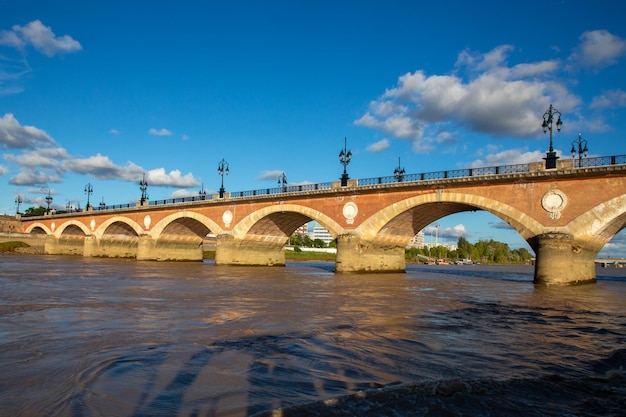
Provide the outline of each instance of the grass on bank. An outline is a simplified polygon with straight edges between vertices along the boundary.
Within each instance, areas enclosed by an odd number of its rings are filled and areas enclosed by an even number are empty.
[[[31,247],[27,243],[19,241],[10,241],[8,242],[4,242],[0,243],[0,253],[4,253],[13,252],[18,248],[20,248]]]

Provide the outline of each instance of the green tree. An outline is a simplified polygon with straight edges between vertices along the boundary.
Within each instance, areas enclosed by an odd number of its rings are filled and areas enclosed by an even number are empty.
[[[47,209],[41,206],[36,208],[32,207],[28,208],[24,213],[23,216],[27,217],[28,216],[41,216],[45,214],[47,210]]]

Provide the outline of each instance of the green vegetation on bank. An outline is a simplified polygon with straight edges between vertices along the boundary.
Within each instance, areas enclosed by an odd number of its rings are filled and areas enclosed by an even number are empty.
[[[29,247],[31,246],[25,243],[26,242],[16,241],[11,241],[7,242],[4,242],[0,243],[0,253],[14,252],[17,248],[22,248]]]
[[[451,251],[443,246],[438,246],[430,248],[415,248],[407,249],[406,254],[407,260],[411,260],[420,255],[434,259],[445,259],[451,262],[463,259],[470,259],[474,262],[480,262],[486,264],[520,264],[529,263],[533,256],[526,248],[514,249],[510,249],[508,244],[491,240],[480,240],[474,244],[469,243],[465,237],[459,237],[457,244],[457,250]]]
[[[336,259],[336,253],[318,252],[305,251],[297,250],[300,248],[295,247],[293,251],[289,250],[285,251],[285,256],[286,260],[297,261],[330,261],[334,262]]]

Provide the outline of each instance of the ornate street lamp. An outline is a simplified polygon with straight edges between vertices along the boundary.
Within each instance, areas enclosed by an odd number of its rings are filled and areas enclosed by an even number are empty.
[[[279,187],[281,187],[283,192],[287,191],[286,190],[287,182],[287,178],[284,172],[278,178],[278,183]]]
[[[50,188],[48,194],[45,198],[45,199],[47,203],[47,214],[51,213],[50,212],[50,207],[53,200],[50,193]]]
[[[201,188],[199,192],[199,196],[201,200],[205,200],[206,198],[206,191],[203,186],[203,182]]]
[[[223,159],[218,163],[218,173],[221,177],[221,186],[219,190],[219,197],[220,199],[224,197],[225,190],[224,185],[224,175],[228,175],[229,173],[229,167],[227,162]]]
[[[147,203],[148,197],[147,190],[148,184],[145,178],[145,174],[144,172],[142,181],[140,181],[139,186],[142,193],[141,195],[140,204],[141,205],[143,206],[146,201]]]
[[[347,140],[348,139],[344,138],[344,147],[339,154],[339,159],[344,168],[343,173],[341,177],[341,186],[347,186],[349,178],[346,168],[350,162],[352,154],[350,150],[347,150]]]
[[[549,109],[544,113],[543,117],[543,121],[542,126],[544,134],[549,130],[549,136],[550,140],[549,145],[549,149],[546,155],[545,162],[546,160],[545,167],[547,169],[551,169],[556,168],[556,162],[559,157],[557,157],[553,149],[553,121],[555,116],[557,116],[556,127],[559,132],[563,124],[561,120],[561,113],[550,104]]]
[[[102,196],[102,200],[99,204],[99,208],[100,210],[104,210],[106,207],[106,202],[105,204],[104,199]]]
[[[66,211],[67,213],[71,213],[72,211],[72,207],[73,209],[71,202],[72,201],[68,201],[66,205]]]
[[[398,166],[394,171],[394,175],[396,179],[398,182],[402,182],[404,177],[405,172],[404,168],[401,168],[400,163],[400,157],[398,157]]]
[[[578,139],[572,142],[572,146],[571,151],[572,158],[576,158],[576,153],[578,153],[578,167],[581,167],[582,158],[587,156],[588,151],[587,142],[586,140],[582,138],[581,134],[579,132]],[[575,148],[577,144],[577,149]]]
[[[87,196],[87,204],[86,209],[88,212],[91,207],[90,200],[90,195],[93,194],[93,188],[91,184],[89,183],[85,186],[84,191]]]
[[[23,200],[22,196],[18,194],[15,198],[16,210],[16,215],[20,214],[20,205],[23,201]]]

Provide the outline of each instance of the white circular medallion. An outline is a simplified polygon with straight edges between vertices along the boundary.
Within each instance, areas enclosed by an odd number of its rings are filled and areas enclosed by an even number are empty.
[[[551,190],[544,194],[541,203],[543,208],[548,212],[548,216],[552,219],[556,219],[560,218],[560,211],[565,207],[567,200],[566,196],[562,192],[558,190]]]
[[[346,219],[347,224],[353,224],[354,220],[354,219],[358,213],[358,209],[357,205],[353,202],[349,202],[344,205],[342,212],[344,216]]]
[[[230,227],[230,223],[232,222],[233,216],[231,211],[227,210],[223,213],[222,219],[226,228]]]
[[[150,226],[151,222],[151,218],[150,215],[146,215],[144,218],[144,226],[146,230],[148,230]]]

